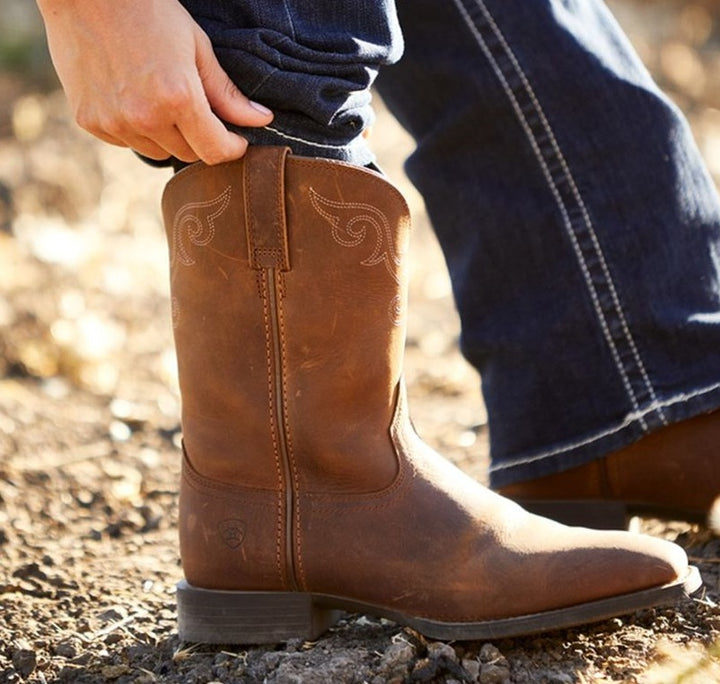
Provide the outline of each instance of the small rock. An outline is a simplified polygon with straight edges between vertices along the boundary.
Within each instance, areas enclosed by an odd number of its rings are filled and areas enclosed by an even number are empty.
[[[510,680],[510,672],[508,668],[502,665],[498,665],[490,663],[482,664],[479,679],[480,684],[504,684]]]
[[[111,645],[116,644],[123,640],[123,634],[118,631],[114,631],[109,634],[104,638],[103,643],[107,645]]]
[[[15,570],[12,574],[15,577],[24,579],[35,578],[41,580],[47,580],[47,576],[40,568],[37,562],[32,562],[24,565]]]
[[[61,657],[71,659],[75,658],[77,655],[77,649],[75,644],[71,640],[67,640],[59,643],[55,646],[54,650],[55,654]]]
[[[484,643],[480,650],[479,657],[481,662],[486,663],[494,662],[499,660],[503,658],[502,654],[498,648],[491,643]]]
[[[379,669],[382,674],[385,682],[399,677],[402,682],[408,672],[409,666],[416,655],[415,650],[410,643],[403,641],[397,641],[389,646],[385,651],[381,659]]]
[[[121,664],[119,665],[109,665],[102,667],[101,672],[103,677],[107,679],[116,679],[122,676],[130,673],[130,669],[125,665]]]
[[[144,673],[132,679],[132,684],[156,684],[157,680],[155,676],[151,673]],[[209,684],[213,684],[211,681]]]
[[[398,664],[405,666],[415,657],[415,651],[411,644],[405,641],[398,641],[390,645],[385,651],[380,662],[382,666],[392,666]]]
[[[82,667],[77,667],[70,665],[65,665],[60,671],[57,678],[60,683],[65,684],[70,684],[78,680],[79,673],[82,671]]]
[[[213,660],[213,664],[216,666],[220,666],[225,664],[232,660],[231,654],[225,652],[221,652],[216,655]],[[212,684],[211,682],[207,684]]]
[[[101,621],[110,623],[111,622],[117,622],[122,620],[127,617],[127,613],[123,608],[119,607],[114,607],[105,611],[98,616]]]
[[[73,665],[84,666],[88,664],[92,658],[92,653],[88,651],[85,651],[72,660]]]
[[[35,651],[27,649],[17,649],[12,656],[12,663],[17,672],[19,672],[25,679],[35,670],[37,663],[37,657]]]
[[[481,666],[479,661],[474,659],[467,658],[462,660],[462,666],[468,673],[471,677],[473,681],[477,681],[479,678]]]
[[[302,650],[305,643],[305,640],[298,638],[288,640],[285,646],[285,651],[288,653],[294,653],[298,652]]]
[[[433,659],[438,659],[444,657],[452,661],[457,662],[458,658],[454,649],[448,644],[440,642],[429,643],[427,647],[429,657]]]

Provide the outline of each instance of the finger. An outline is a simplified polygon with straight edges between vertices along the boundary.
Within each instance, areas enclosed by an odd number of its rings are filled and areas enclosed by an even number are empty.
[[[178,115],[177,126],[181,135],[196,155],[206,163],[211,165],[226,161],[237,159],[243,156],[247,148],[247,142],[242,136],[228,131],[225,125],[213,112],[199,85],[198,87],[201,92],[192,97],[188,106]]]
[[[172,156],[186,162],[193,162],[200,159],[172,121],[165,116],[159,117],[153,111],[147,112],[142,108],[137,109],[129,105],[123,108],[124,116],[107,118],[103,121],[100,116],[84,113],[76,117],[83,128],[95,136],[108,143],[118,146],[129,147],[152,159],[165,159]],[[162,106],[159,106],[160,111],[164,111]]]
[[[135,137],[133,141],[123,145],[128,147],[142,155],[151,159],[158,160],[164,160],[176,155],[149,139],[141,137]],[[182,160],[191,162],[197,160],[197,156],[194,159]]]
[[[251,100],[242,93],[219,64],[208,38],[204,34],[199,38],[196,56],[198,72],[208,101],[213,111],[222,119],[230,123],[242,126],[260,127],[266,125],[272,121],[273,115],[271,111],[262,105]]]
[[[199,157],[181,134],[177,127],[173,126],[170,128],[165,128],[139,137],[141,143],[150,143],[164,151],[164,158],[172,156],[182,161],[191,163],[197,161]],[[133,144],[133,149],[136,149]]]
[[[203,116],[197,115],[179,123],[178,127],[195,154],[206,163],[210,165],[241,158],[245,154],[248,144],[246,139],[239,135],[228,131],[225,126],[208,108],[207,113]]]
[[[174,156],[183,161],[191,163],[200,159],[184,141],[174,146],[170,144],[169,149],[153,140],[147,137],[135,135],[129,135],[121,138],[111,135],[99,130],[94,130],[92,135],[109,144],[119,147],[129,148],[148,158],[156,160],[164,160]],[[178,132],[177,137],[181,138]]]

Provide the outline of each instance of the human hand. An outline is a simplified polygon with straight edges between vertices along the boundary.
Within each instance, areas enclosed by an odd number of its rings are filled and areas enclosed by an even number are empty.
[[[186,163],[201,160],[209,164],[236,159],[244,155],[248,143],[243,137],[227,130],[222,120],[241,126],[264,126],[272,120],[272,113],[243,95],[219,65],[207,36],[177,0],[37,0],[45,25],[51,57],[78,124],[97,137],[111,144],[128,147],[152,159],[165,159],[173,155]]]

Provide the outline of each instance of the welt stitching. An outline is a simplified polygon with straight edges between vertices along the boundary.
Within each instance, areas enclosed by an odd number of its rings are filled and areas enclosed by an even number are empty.
[[[267,283],[263,280],[263,316],[265,332],[268,379],[268,407],[274,458],[278,477],[277,505],[278,513],[276,535],[276,560],[281,583],[285,586],[284,573],[281,554],[283,535],[283,484],[282,469],[276,434],[277,426],[273,402],[274,388],[272,374],[272,353],[271,334],[269,317]]]
[[[569,184],[591,239],[595,253],[600,263],[606,282],[607,286],[612,298],[615,311],[621,324],[626,341],[630,347],[638,369],[642,376],[646,387],[653,401],[657,401],[656,394],[629,328],[620,299],[595,231],[589,213],[552,128],[538,99],[525,73],[483,0],[477,0],[498,39],[515,68],[517,74],[521,80],[537,114],[548,136],[549,141],[558,157],[564,176]],[[667,426],[667,419],[660,408],[659,415],[663,423]]]
[[[552,172],[540,146],[536,135],[505,74],[492,53],[480,31],[461,0],[455,0],[456,6],[491,66],[501,84],[526,135],[563,219],[563,224],[570,239],[580,267],[600,325],[629,400],[636,412],[640,414],[638,401],[607,323],[591,274],[574,230],[572,219]],[[475,0],[478,7],[488,21],[521,80],[526,95],[530,97],[535,108],[534,115],[538,116],[548,139],[559,159],[565,180],[569,183],[576,201],[582,202],[571,175],[558,147],[557,142],[527,79],[511,50],[482,0]],[[584,217],[587,229],[592,233],[592,225],[587,223],[589,217],[585,212]],[[642,428],[647,431],[647,423],[640,417]],[[604,271],[606,281],[609,275]]]

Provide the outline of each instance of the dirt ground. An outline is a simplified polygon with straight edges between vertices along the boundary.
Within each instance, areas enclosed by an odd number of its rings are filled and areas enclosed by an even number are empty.
[[[0,465],[0,682],[169,683],[463,682],[503,683],[639,682],[659,684],[720,681],[720,540],[698,526],[634,520],[636,528],[680,542],[701,569],[707,595],[672,609],[653,610],[589,627],[491,643],[434,643],[386,621],[351,615],[313,644],[297,641],[257,648],[211,647],[180,643],[175,631],[174,585],[181,576],[176,547],[177,485],[179,473],[178,401],[167,289],[166,251],[157,202],[168,173],[145,167],[126,151],[98,144],[71,125],[61,93],[39,92],[16,75],[0,74]],[[408,196],[415,216],[410,328],[405,366],[415,424],[428,442],[484,482],[487,464],[486,421],[476,375],[456,352],[457,325],[444,266],[417,195],[403,177],[401,165],[412,143],[382,109],[375,134],[382,165]],[[720,12],[709,2],[631,2],[612,3],[649,66],[687,112],[712,172],[720,172]]]

